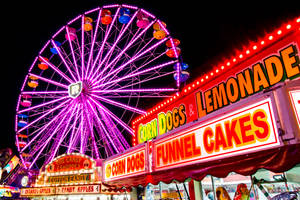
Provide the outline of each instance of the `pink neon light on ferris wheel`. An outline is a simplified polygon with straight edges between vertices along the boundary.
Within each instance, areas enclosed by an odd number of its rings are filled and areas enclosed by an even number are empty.
[[[60,28],[46,43],[39,52],[34,61],[30,66],[17,101],[15,121],[16,141],[17,148],[20,153],[22,163],[29,163],[29,168],[39,167],[53,159],[61,153],[81,152],[94,158],[105,158],[124,151],[130,147],[126,135],[135,135],[129,124],[135,115],[146,113],[147,107],[141,100],[149,100],[172,96],[179,88],[179,83],[174,80],[173,75],[180,72],[179,68],[181,59],[180,55],[174,50],[175,58],[166,56],[166,41],[172,38],[170,33],[152,13],[131,5],[122,5],[114,4],[96,8],[79,15]],[[157,21],[166,35],[162,38],[155,38],[153,34],[153,26]],[[121,18],[125,10],[130,13],[127,21]],[[27,135],[27,139],[17,136],[20,134]],[[143,20],[143,26],[137,24],[138,20]],[[175,49],[173,42],[171,47]],[[175,71],[173,65],[177,66]]]

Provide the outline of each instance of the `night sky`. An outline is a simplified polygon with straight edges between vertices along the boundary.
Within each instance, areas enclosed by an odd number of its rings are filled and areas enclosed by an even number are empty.
[[[247,46],[250,41],[254,41],[277,28],[284,23],[300,15],[300,10],[299,1],[287,1],[277,2],[261,5],[259,1],[242,1],[237,4],[224,1],[221,4],[216,1],[194,1],[190,0],[178,1],[163,0],[133,1],[111,1],[83,0],[74,2],[74,0],[63,0],[41,1],[32,0],[28,1],[9,1],[1,6],[1,65],[2,92],[1,99],[2,111],[0,148],[10,147],[15,150],[14,143],[15,139],[14,126],[14,122],[15,110],[20,89],[26,74],[33,60],[42,47],[59,28],[75,17],[84,12],[94,8],[108,4],[119,3],[131,4],[145,9],[167,23],[167,27],[172,36],[181,40],[181,46],[183,60],[190,65],[191,80],[193,80],[216,64],[233,55],[236,50],[240,50]]]

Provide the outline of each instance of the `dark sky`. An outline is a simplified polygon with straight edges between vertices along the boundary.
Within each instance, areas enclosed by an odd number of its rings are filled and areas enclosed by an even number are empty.
[[[0,148],[9,147],[14,148],[14,118],[17,99],[22,84],[26,74],[33,60],[42,47],[58,29],[69,21],[83,12],[103,5],[115,3],[123,3],[135,5],[149,11],[163,21],[167,22],[167,26],[173,37],[180,39],[183,59],[190,67],[191,76],[190,80],[194,79],[219,61],[232,55],[236,49],[241,49],[251,41],[254,41],[277,28],[283,23],[300,15],[299,1],[283,1],[260,4],[261,1],[241,1],[238,4],[225,1],[220,2],[216,1],[197,1],[187,0],[175,1],[167,0],[113,1],[85,0],[78,1],[70,0],[53,0],[49,1],[43,0],[32,0],[28,1],[8,1],[6,4],[1,6],[1,45],[2,93],[1,97],[2,107],[1,132]]]

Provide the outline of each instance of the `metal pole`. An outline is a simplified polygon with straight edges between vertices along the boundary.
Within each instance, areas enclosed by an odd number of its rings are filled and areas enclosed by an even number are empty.
[[[190,197],[186,187],[185,182],[183,182],[183,185],[188,198],[188,200],[190,200]],[[193,180],[192,179],[192,181],[193,181]]]
[[[176,182],[175,183],[177,189],[178,195],[179,193],[180,200],[182,200],[182,199],[178,186]]]
[[[218,199],[216,197],[216,193],[215,189],[214,184],[213,176],[211,176],[212,188],[213,190],[214,200]]]

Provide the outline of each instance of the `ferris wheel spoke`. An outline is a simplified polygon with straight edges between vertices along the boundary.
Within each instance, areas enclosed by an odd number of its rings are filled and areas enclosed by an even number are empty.
[[[119,102],[108,99],[98,95],[92,94],[90,95],[94,97],[95,97],[95,98],[105,102],[121,108],[126,110],[126,109],[139,114],[146,114],[146,111],[132,107]]]
[[[91,92],[96,93],[105,93],[109,94],[114,93],[118,94],[121,93],[131,93],[129,94],[136,93],[151,93],[168,92],[173,92],[178,90],[174,88],[147,88],[143,89],[139,88],[141,89],[119,89],[103,90],[94,90]]]
[[[68,119],[65,127],[61,134],[60,133],[59,138],[60,138],[57,144],[56,145],[54,152],[51,152],[51,154],[50,158],[47,163],[49,163],[53,159],[56,154],[58,150],[58,149],[63,141],[67,135],[68,131],[67,130],[69,125],[71,121],[78,109],[77,104],[76,104],[74,108],[70,108],[73,109],[70,113],[69,119]]]
[[[176,63],[178,61],[171,61],[155,66],[152,67],[135,73],[124,76],[118,79],[100,84],[94,87],[94,89],[100,88],[104,86],[108,85],[112,83],[116,83],[121,81],[125,79],[131,78],[148,72],[153,71],[160,68]]]
[[[139,70],[143,69],[144,68],[150,64],[151,63],[158,59],[163,55],[165,54],[163,53],[158,56],[155,56],[154,58],[143,64],[142,64],[134,70],[133,71],[129,71],[128,69],[128,73],[126,73],[122,76],[130,76],[130,74],[133,74],[139,72]],[[113,79],[114,80],[116,75],[112,75],[114,76],[108,77],[107,81],[106,79],[105,82],[113,81],[114,83]],[[113,86],[109,86],[110,89]],[[157,78],[161,78],[159,77],[161,76],[157,77]],[[152,73],[151,73],[152,75],[154,74]],[[154,69],[157,70],[159,69]],[[125,71],[127,70],[122,70]]]
[[[105,117],[108,124],[108,127],[111,127],[113,130],[113,134],[114,132],[115,137],[119,143],[119,146],[123,146],[122,151],[129,148],[130,148],[130,146],[126,140],[117,127],[115,123],[113,123],[113,120],[109,117],[110,116],[102,111],[100,111],[102,116],[104,116]],[[125,146],[125,149],[124,148]]]
[[[52,84],[57,86],[62,87],[66,89],[68,89],[68,86],[64,84],[51,80],[47,78],[45,78],[41,76],[31,73],[28,74],[31,76],[33,76],[41,80]]]
[[[91,119],[89,114],[86,115],[88,116],[86,116],[88,120],[87,121],[90,132],[91,138],[92,136],[92,141],[96,157],[98,159],[100,158],[99,153],[98,147],[97,147],[94,133],[93,129],[93,125],[91,123],[93,122],[92,119]]]
[[[154,72],[153,75],[152,73],[153,77],[149,77],[145,78],[142,80],[135,81],[132,83],[121,86],[116,87],[117,82],[116,84],[112,84],[110,87],[106,87],[107,89],[111,89],[112,86],[114,86],[114,88],[119,89],[124,89],[132,87],[138,85],[138,86],[143,83],[157,79],[162,77],[167,76],[174,74],[174,72],[166,72],[168,73],[161,74],[158,76],[154,76]],[[177,91],[178,91],[178,88],[173,88]]]
[[[105,128],[105,130],[110,130],[109,133],[112,140],[112,142],[116,147],[118,150],[117,152],[119,153],[124,151],[124,148],[123,150],[120,140],[119,142],[119,138],[114,134],[113,126],[114,128],[115,126],[116,125],[110,124],[108,118],[110,117],[106,117],[105,113],[102,110],[98,109],[98,111],[100,114],[103,124]],[[109,145],[109,144],[110,143],[106,144]]]
[[[67,76],[62,72],[54,65],[44,58],[45,57],[39,56],[39,59],[44,62],[49,66],[57,73],[70,83],[74,82]]]
[[[89,69],[91,61],[91,60],[93,56],[94,47],[97,36],[99,25],[100,20],[102,11],[102,7],[100,10],[99,8],[99,12],[96,24],[95,33],[94,31],[93,39],[91,44],[89,56],[87,66],[85,77],[86,80],[89,73]]]
[[[25,152],[24,151],[27,147],[29,145],[34,141],[35,142],[33,146],[30,150],[29,152],[32,156],[33,155],[44,145],[46,140],[54,133],[54,129],[58,128],[58,124],[63,121],[61,120],[56,118],[55,121],[50,122],[51,126],[47,126],[47,130],[46,127],[41,130],[35,137],[31,139],[27,145],[27,146],[24,147],[21,152]],[[38,140],[38,136],[42,133],[43,133],[39,139]],[[66,110],[67,113],[69,113],[69,110]]]
[[[103,148],[106,155],[106,157],[108,157],[114,155],[114,151],[113,148],[115,148],[111,145],[109,145],[109,141],[108,140],[106,136],[105,138],[105,134],[101,127],[97,126],[95,126],[95,128],[100,137],[99,142],[100,143],[102,142],[102,148]],[[100,144],[98,145],[101,146]]]
[[[84,17],[85,19],[84,15],[82,15],[81,30],[81,71],[82,69],[81,76],[81,80],[83,80],[84,76],[84,72],[85,74],[84,70],[85,66],[84,59],[84,51],[85,47],[84,44],[85,46],[84,37]]]
[[[90,98],[91,101],[95,103],[95,106],[96,104],[98,108],[102,110],[109,115],[124,128],[131,134],[134,135],[133,130],[125,123],[110,111],[102,105],[100,105],[100,103],[96,101],[92,98]]]
[[[25,126],[18,130],[17,133],[19,133],[26,129],[32,125],[46,116],[50,114],[56,110],[60,108],[67,103],[68,103],[72,100],[68,99],[67,100],[53,108],[48,111],[44,114],[39,117],[33,121],[29,123]]]
[[[115,143],[117,148],[118,148],[119,152],[123,152],[125,150],[122,144],[121,139],[122,137],[123,139],[123,137],[119,131],[116,127],[116,125],[112,123],[112,121],[109,116],[108,116],[101,110],[99,110],[100,114],[105,125],[110,128],[110,133],[114,143]]]
[[[69,66],[63,56],[61,52],[60,47],[57,46],[55,42],[51,39],[51,42],[54,47],[56,50],[59,56],[63,62],[65,66],[69,72],[73,79],[73,81],[78,81],[75,77]]]
[[[59,118],[62,116],[60,115],[63,115],[66,110],[67,112],[69,107],[66,107],[62,109],[55,117],[42,127],[41,127],[39,132],[31,139],[28,142],[24,147],[21,152],[22,152],[30,146],[32,142],[36,140],[39,136],[42,133],[50,126]]]
[[[93,63],[92,68],[94,68],[96,64],[97,63],[100,56],[103,52],[103,51],[105,44],[106,43],[109,36],[114,23],[115,23],[117,17],[120,9],[120,7],[119,7],[116,12],[110,25],[109,26],[108,31],[106,32],[103,40],[99,51],[98,52],[96,57]]]
[[[60,127],[64,121],[67,116],[67,113],[59,123],[53,132],[44,143],[38,153],[35,157],[31,163],[32,164],[28,167],[30,168],[32,167],[35,162],[36,162],[39,157],[39,156],[43,151],[47,145],[48,145],[50,141],[57,132],[57,131]]]
[[[114,44],[113,45],[108,52],[104,58],[103,58],[98,66],[99,69],[104,63],[108,57],[110,55],[111,55],[115,48],[118,43],[122,37],[123,35],[131,24],[135,18],[138,13],[138,11],[136,11],[133,16],[132,16],[130,20],[126,25],[124,29],[122,29],[122,30],[119,34],[116,40],[114,40]],[[109,66],[107,66],[102,70],[105,71],[107,70],[105,69]]]
[[[16,113],[20,114],[24,112],[26,112],[39,108],[46,106],[50,104],[54,104],[55,103],[63,100],[70,97],[66,96],[63,96],[65,97],[62,97],[58,99],[53,100],[48,102],[39,104],[32,107],[27,108],[27,109],[20,110]]]
[[[77,76],[78,79],[76,80],[80,80],[80,75],[78,69],[77,61],[76,60],[75,53],[73,47],[72,42],[70,39],[68,41],[70,47],[73,60],[73,61],[75,68]],[[66,28],[67,35],[68,37],[69,38],[70,38],[70,33],[68,25]]]
[[[94,115],[97,120],[96,119],[97,123],[98,123],[105,134],[106,136],[109,140],[113,146],[117,153],[119,153],[118,150],[112,140],[109,134],[106,130],[101,120],[100,120],[96,111],[93,107],[93,106],[89,100],[90,98],[93,102],[93,99],[91,98],[90,97],[87,101],[88,104],[90,108],[94,114]]]
[[[162,54],[156,56],[152,54],[153,58],[152,59],[148,61],[149,57],[146,55],[145,55],[141,57],[138,57],[140,58],[135,60],[139,60],[143,59],[145,60],[144,63],[140,64],[140,66],[136,69],[132,71],[128,71],[128,73],[126,73],[127,70],[126,69],[125,67],[121,72],[123,73],[124,71],[125,73],[123,76],[127,76],[131,77],[133,76],[130,76],[130,72],[132,74],[136,73],[140,70],[144,68],[149,64],[154,61],[158,59],[162,56],[164,55],[164,53],[160,53]],[[107,76],[107,79],[106,79],[101,82],[108,82],[113,80],[117,77],[118,73],[112,73],[112,76]],[[154,68],[154,70],[156,70],[159,68]],[[140,55],[139,53],[138,55]],[[176,60],[175,62],[177,62]]]
[[[150,22],[148,26],[143,30],[135,37],[134,36],[131,40],[124,48],[105,68],[108,69],[112,64],[113,63],[121,57],[132,45],[133,44],[144,34],[146,33],[149,28],[153,25],[155,21],[151,21],[153,22]],[[99,66],[97,69],[96,67],[91,78],[93,79],[96,74],[99,70]],[[101,76],[104,72],[104,70],[98,75],[97,76],[97,77]]]
[[[71,149],[74,144],[74,143],[76,140],[76,135],[78,135],[79,129],[76,126],[77,122],[79,121],[80,105],[79,106],[79,107],[76,113],[72,130],[70,137],[69,143],[67,151],[67,153],[71,153]],[[77,132],[75,134],[76,129],[77,128]]]
[[[104,80],[109,76],[111,76],[111,74],[115,75],[119,73],[119,72],[123,70],[124,67],[138,59],[140,57],[152,50],[166,41],[168,38],[166,37],[149,48],[141,53],[137,55],[136,55],[133,57],[128,61],[114,70],[114,71],[101,78],[95,83],[94,82],[94,86],[96,84],[102,83],[100,82]],[[96,79],[99,78],[99,74],[96,78]],[[100,76],[102,72],[103,74],[103,70],[100,74]]]

